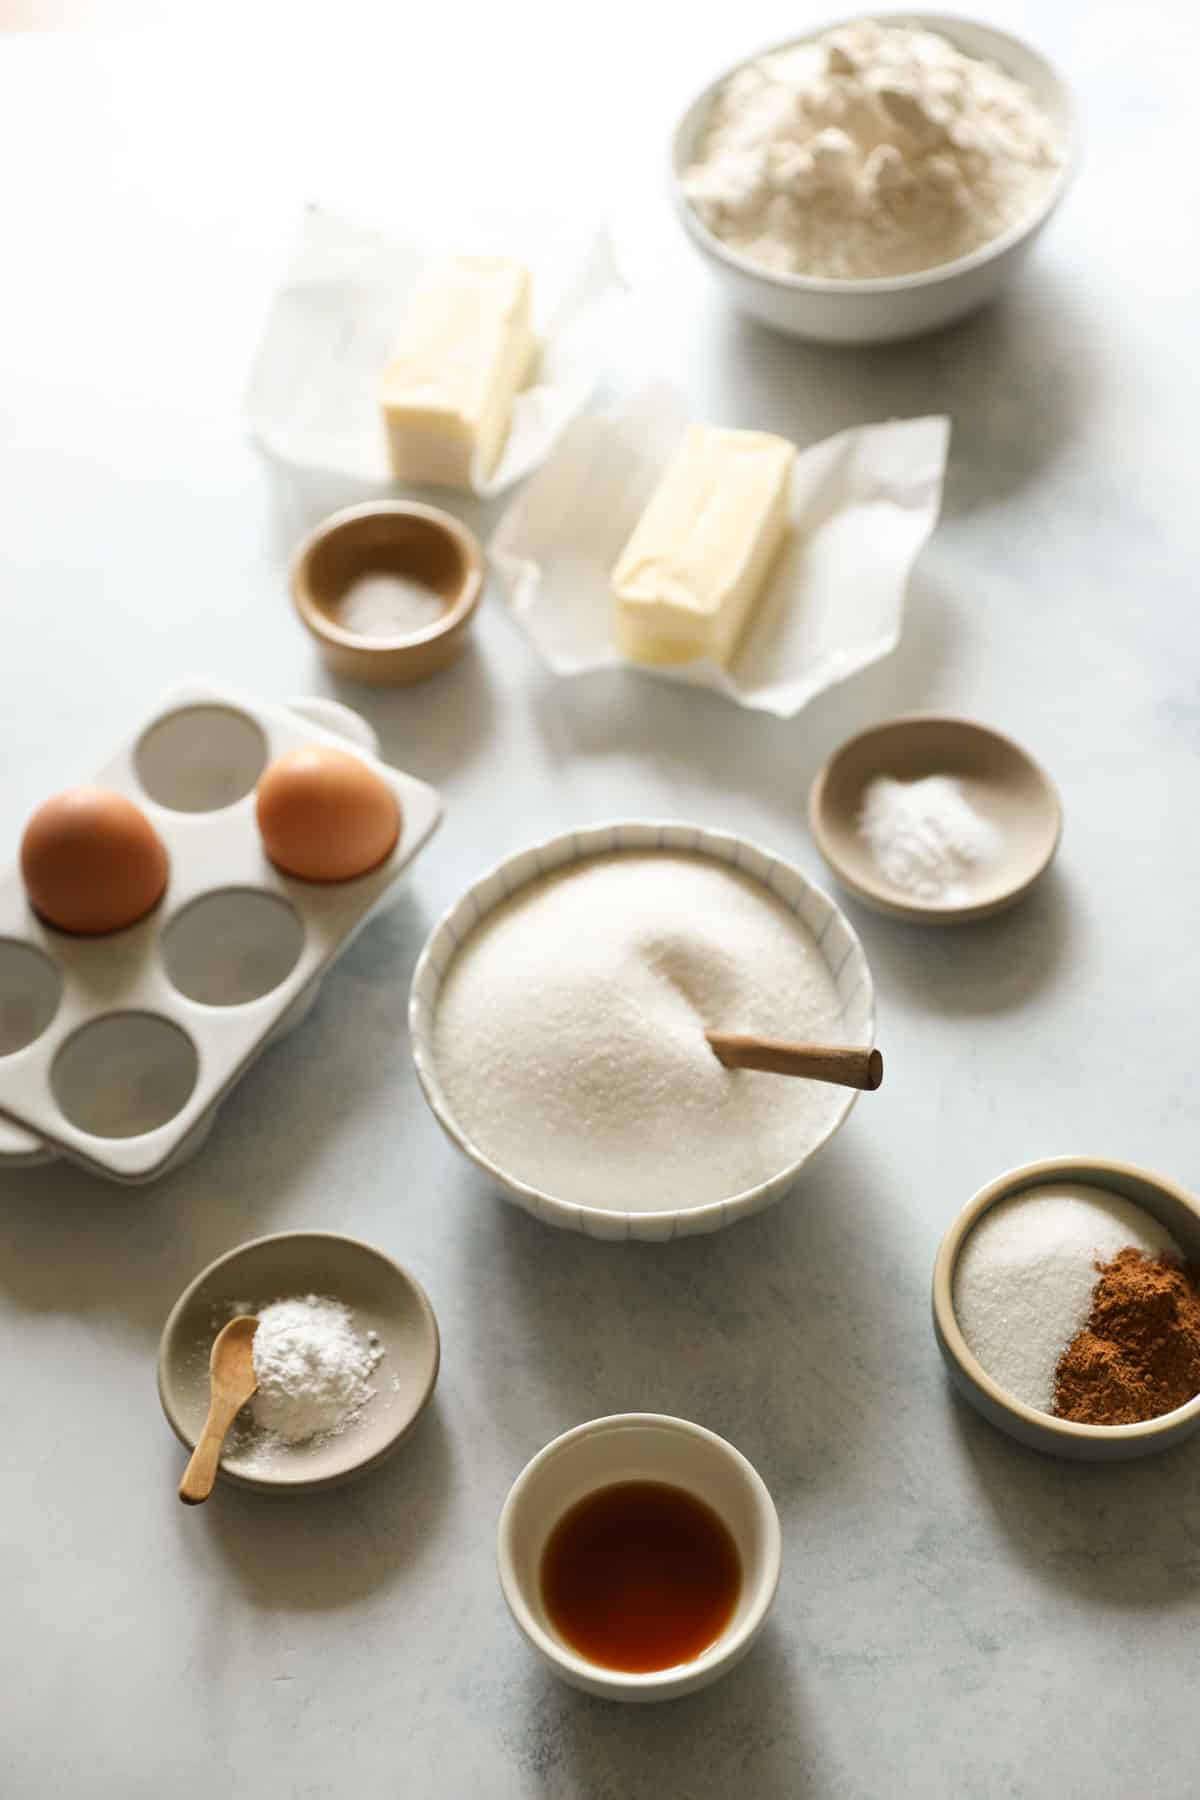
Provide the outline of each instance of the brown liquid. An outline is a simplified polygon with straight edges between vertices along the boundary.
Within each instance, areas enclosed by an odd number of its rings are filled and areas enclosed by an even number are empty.
[[[729,1529],[709,1506],[681,1488],[662,1483],[639,1481],[614,1484],[593,1493],[568,1510],[551,1533],[541,1563],[541,1595],[552,1625],[574,1650],[598,1665],[633,1673],[661,1670],[693,1659],[715,1641],[732,1617],[741,1589],[741,1560]]]

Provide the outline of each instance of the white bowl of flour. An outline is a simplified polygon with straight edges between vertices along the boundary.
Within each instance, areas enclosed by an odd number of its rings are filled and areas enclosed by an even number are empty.
[[[851,344],[883,343],[938,329],[985,304],[1018,269],[1065,192],[1077,162],[1077,125],[1070,90],[1046,59],[1018,38],[971,21],[940,14],[883,15],[840,21],[762,52],[719,77],[688,108],[673,136],[671,187],[680,222],[734,304],[779,331],[816,341]]]
[[[796,869],[739,838],[682,824],[626,822],[563,834],[511,857],[472,886],[432,933],[414,973],[409,1015],[415,1065],[426,1097],[447,1136],[505,1194],[544,1222],[597,1237],[659,1240],[717,1230],[774,1202],[845,1120],[856,1097],[848,1089],[723,1068],[705,1042],[705,1028],[721,1028],[800,1040],[871,1045],[874,1031],[874,988],[860,943],[838,908]]]

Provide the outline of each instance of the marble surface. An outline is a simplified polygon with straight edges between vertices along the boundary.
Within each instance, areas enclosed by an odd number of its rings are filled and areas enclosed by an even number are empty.
[[[951,1397],[928,1326],[929,1271],[945,1222],[983,1180],[1036,1154],[1109,1153],[1196,1181],[1193,1061],[1200,865],[1194,525],[1196,193],[1189,5],[992,4],[989,18],[1033,33],[1077,79],[1089,131],[1084,175],[1023,282],[996,310],[935,341],[863,356],[804,350],[726,313],[665,215],[655,158],[675,104],[714,69],[815,12],[786,3],[688,11],[612,2],[599,19],[519,0],[502,9],[212,8],[127,38],[12,37],[0,44],[0,136],[6,183],[0,346],[1,830],[10,842],[30,807],[120,736],[126,716],[177,676],[199,670],[275,697],[330,688],[288,611],[282,566],[298,529],[346,495],[263,464],[246,441],[240,404],[249,357],[301,203],[386,196],[396,217],[535,196],[551,216],[610,213],[643,298],[629,356],[684,384],[698,413],[811,440],[849,423],[941,409],[955,419],[945,520],[919,566],[901,650],[788,724],[633,676],[551,679],[490,597],[474,652],[428,688],[360,699],[393,759],[444,789],[449,816],[397,910],[366,933],[327,982],[312,1017],[235,1092],[199,1159],[151,1190],[122,1192],[61,1166],[0,1176],[0,1346],[4,1359],[0,1783],[7,1800],[71,1796],[593,1796],[1183,1796],[1193,1793],[1194,1640],[1200,1605],[1200,1449],[1113,1471],[1054,1464],[999,1437]],[[404,1034],[406,984],[429,924],[479,870],[529,837],[617,813],[670,813],[757,836],[820,876],[802,805],[816,763],[849,731],[909,707],[961,708],[1024,739],[1061,783],[1067,828],[1058,868],[1022,908],[992,923],[939,936],[849,909],[876,972],[888,1078],[783,1204],[721,1236],[660,1248],[598,1245],[551,1232],[496,1200],[441,1139],[419,1096]],[[493,1569],[494,1520],[510,1480],[538,1445],[579,1419],[629,1407],[683,1413],[733,1438],[770,1483],[785,1525],[785,1572],[774,1620],[753,1655],[720,1687],[666,1709],[623,1712],[565,1689],[536,1666],[505,1617]],[[229,1490],[195,1513],[174,1500],[182,1458],[156,1404],[153,1355],[170,1303],[209,1258],[258,1233],[308,1225],[361,1233],[413,1267],[439,1310],[445,1361],[434,1405],[400,1457],[361,1486],[289,1503]]]

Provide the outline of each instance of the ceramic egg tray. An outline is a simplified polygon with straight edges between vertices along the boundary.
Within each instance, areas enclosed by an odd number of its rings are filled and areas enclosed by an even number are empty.
[[[401,804],[402,828],[395,850],[380,867],[353,881],[325,885],[295,880],[276,870],[264,853],[256,822],[254,788],[267,763],[289,749],[318,741],[346,748],[346,738],[290,712],[197,679],[173,690],[90,781],[133,798],[161,834],[170,862],[167,890],[153,913],[128,930],[96,938],[67,935],[44,925],[30,907],[16,864],[0,874],[0,1163],[28,1163],[59,1152],[114,1180],[148,1182],[199,1145],[223,1096],[270,1040],[304,1016],[322,976],[430,837],[441,817],[440,799],[431,787],[376,760],[371,763]]]

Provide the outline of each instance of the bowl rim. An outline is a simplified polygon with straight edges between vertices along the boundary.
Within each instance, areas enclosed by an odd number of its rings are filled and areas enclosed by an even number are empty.
[[[459,628],[476,610],[483,591],[485,566],[483,550],[474,533],[451,513],[428,503],[404,500],[380,500],[357,503],[340,509],[321,520],[304,535],[289,558],[288,583],[295,610],[315,638],[330,645],[371,656],[419,648],[443,638]],[[464,573],[458,594],[436,620],[414,632],[367,636],[347,629],[331,620],[312,598],[307,579],[310,561],[317,548],[336,532],[358,522],[380,517],[422,519],[451,540],[462,558]]]
[[[750,276],[782,291],[842,297],[858,294],[883,294],[920,289],[968,273],[998,257],[1040,229],[1064,197],[1078,172],[1081,152],[1080,108],[1073,88],[1046,54],[1025,38],[965,14],[895,10],[870,13],[872,21],[886,25],[909,24],[940,33],[954,44],[954,28],[965,26],[992,39],[1001,53],[1014,48],[1041,66],[1057,94],[1064,117],[1061,161],[1054,177],[1031,213],[979,247],[949,262],[895,276],[856,278],[819,277],[769,270],[729,249],[704,223],[682,190],[681,139],[699,110],[710,108],[718,89],[747,64],[812,41],[830,31],[863,20],[863,13],[840,15],[744,55],[701,88],[683,110],[670,134],[669,182],[676,211],[686,231],[700,248],[740,275]]]
[[[782,1531],[774,1499],[757,1469],[735,1445],[709,1428],[673,1415],[643,1411],[602,1416],[571,1428],[546,1443],[521,1469],[508,1491],[498,1519],[496,1543],[497,1570],[504,1599],[517,1626],[530,1643],[555,1665],[617,1694],[631,1695],[692,1684],[736,1660],[757,1634],[776,1598],[782,1566]],[[699,1440],[730,1464],[753,1496],[764,1567],[745,1618],[736,1630],[722,1635],[691,1661],[652,1671],[636,1672],[612,1669],[585,1658],[545,1631],[534,1617],[516,1574],[512,1545],[514,1521],[530,1482],[545,1464],[583,1440],[632,1428],[649,1429]],[[609,1484],[602,1480],[589,1493]]]
[[[1108,1158],[1069,1155],[1032,1161],[1007,1170],[977,1191],[953,1219],[941,1241],[933,1269],[932,1304],[935,1325],[946,1348],[967,1378],[997,1407],[1049,1437],[1093,1443],[1108,1443],[1143,1439],[1174,1432],[1179,1426],[1200,1416],[1200,1393],[1180,1407],[1151,1419],[1118,1426],[1100,1426],[1062,1419],[1027,1405],[1001,1387],[973,1356],[959,1327],[953,1304],[953,1277],[960,1252],[974,1226],[993,1205],[1020,1192],[1071,1175],[1085,1185],[1106,1188],[1104,1176],[1117,1174],[1156,1188],[1182,1204],[1195,1217],[1200,1231],[1200,1204],[1194,1196],[1172,1180],[1140,1166]]]
[[[422,1092],[441,1128],[459,1150],[501,1189],[532,1211],[539,1220],[585,1231],[584,1219],[621,1228],[624,1240],[640,1237],[635,1221],[672,1219],[670,1237],[700,1234],[705,1223],[718,1229],[753,1210],[766,1196],[779,1197],[844,1125],[859,1097],[857,1090],[847,1090],[844,1108],[801,1157],[774,1175],[742,1192],[700,1205],[644,1213],[592,1206],[560,1198],[506,1171],[475,1144],[444,1102],[437,1077],[431,1030],[425,1027],[420,994],[429,966],[439,970],[439,991],[449,967],[440,971],[433,952],[456,912],[469,898],[476,901],[472,931],[487,913],[555,868],[535,867],[519,882],[481,910],[476,896],[518,863],[574,845],[579,863],[594,856],[653,852],[655,847],[597,843],[584,854],[582,846],[587,839],[629,830],[688,831],[695,844],[676,853],[700,855],[754,877],[754,871],[742,862],[725,862],[705,846],[720,841],[776,865],[824,901],[849,938],[849,955],[858,952],[865,994],[866,1047],[874,1047],[876,1020],[875,986],[864,947],[850,920],[836,901],[791,861],[736,833],[691,824],[684,820],[621,818],[563,831],[521,846],[481,873],[440,916],[431,929],[415,965],[409,993],[408,1022],[411,1052]],[[689,1232],[679,1233],[678,1219],[689,1220]],[[456,955],[460,939],[449,929]]]
[[[841,742],[824,760],[810,784],[807,803],[808,827],[822,857],[835,878],[860,900],[890,917],[926,924],[967,924],[988,918],[1023,899],[1049,869],[1060,847],[1063,829],[1063,808],[1059,790],[1043,764],[1009,734],[966,715],[918,709],[879,720]],[[825,801],[829,780],[842,757],[869,738],[896,727],[919,724],[938,725],[989,738],[1005,747],[1029,769],[1050,805],[1054,828],[1045,852],[1033,870],[1016,885],[999,896],[947,908],[912,896],[903,898],[883,880],[870,881],[851,871],[836,853],[826,830]]]
[[[168,1348],[182,1317],[199,1289],[222,1267],[250,1251],[287,1240],[304,1239],[322,1242],[337,1240],[385,1265],[412,1293],[429,1330],[432,1352],[428,1378],[410,1418],[377,1450],[359,1460],[350,1461],[324,1475],[286,1479],[267,1473],[251,1475],[218,1467],[218,1480],[247,1490],[280,1493],[309,1493],[341,1485],[345,1480],[364,1474],[384,1461],[411,1432],[429,1404],[440,1373],[441,1343],[437,1317],[425,1288],[406,1267],[368,1241],[344,1232],[299,1229],[266,1234],[246,1241],[216,1257],[189,1282],[170,1309],[160,1335],[155,1377],[161,1406],[172,1432],[187,1451],[194,1450],[196,1441],[186,1429],[175,1408],[167,1385]]]

